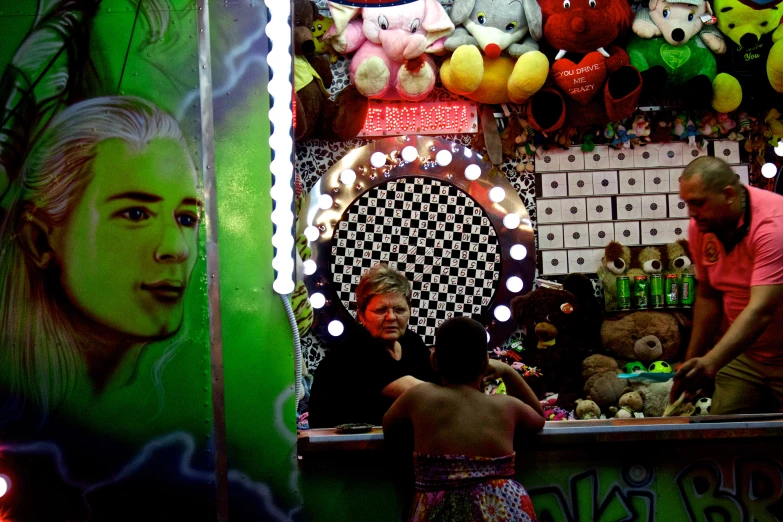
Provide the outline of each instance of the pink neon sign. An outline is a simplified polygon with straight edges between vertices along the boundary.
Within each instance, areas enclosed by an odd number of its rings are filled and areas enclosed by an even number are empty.
[[[477,119],[478,114],[476,104],[470,101],[458,100],[426,102],[411,102],[371,100],[365,125],[359,135],[361,137],[370,137],[415,134],[429,134],[434,135],[456,133],[476,133],[478,124]]]

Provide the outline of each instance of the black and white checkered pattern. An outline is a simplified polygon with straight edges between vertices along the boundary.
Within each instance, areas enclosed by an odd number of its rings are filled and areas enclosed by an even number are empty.
[[[347,309],[355,313],[355,289],[363,272],[378,262],[385,262],[405,274],[412,283],[412,304],[410,327],[419,334],[427,345],[433,345],[435,330],[444,320],[453,316],[469,315],[479,319],[489,305],[499,279],[500,263],[498,240],[494,229],[482,208],[470,197],[454,186],[429,178],[401,178],[368,190],[344,213],[333,238],[331,265],[334,285],[341,300]]]

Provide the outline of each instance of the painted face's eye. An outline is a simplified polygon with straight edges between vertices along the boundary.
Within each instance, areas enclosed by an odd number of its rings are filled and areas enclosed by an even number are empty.
[[[512,32],[517,28],[518,24],[517,22],[510,22],[505,28],[505,30],[508,32]]]
[[[564,0],[563,5],[564,9],[569,9],[571,5],[571,4],[570,0]]]
[[[729,29],[733,29],[735,28],[735,24],[729,24]]]
[[[669,7],[665,7],[662,14],[663,16],[663,18],[669,18],[670,14],[670,9]]]
[[[381,15],[378,20],[378,24],[381,29],[384,30],[388,29],[389,25],[387,18],[383,15]]]
[[[198,222],[198,218],[190,214],[183,214],[179,216],[178,215],[177,219],[180,224],[181,225],[188,228],[194,228]]]
[[[419,29],[420,25],[420,21],[417,17],[411,24],[410,31],[412,33],[414,33]]]
[[[485,13],[481,12],[479,12],[477,16],[477,20],[479,24],[484,25],[486,24],[486,17]]]
[[[317,30],[320,31],[323,29],[323,26],[320,24],[317,25]]]
[[[596,8],[597,4],[596,0],[589,0],[588,5],[589,3],[590,8]]]
[[[692,10],[690,13],[689,11],[688,20],[689,22],[693,21],[695,17],[695,14]]]
[[[316,31],[315,27],[311,26],[310,29],[311,32],[315,32]]]
[[[130,208],[120,212],[119,215],[130,221],[135,222],[140,222],[150,218],[149,213],[142,208],[134,207],[135,208]]]
[[[765,27],[769,24],[767,23],[769,22],[765,21],[760,24],[761,27]]]

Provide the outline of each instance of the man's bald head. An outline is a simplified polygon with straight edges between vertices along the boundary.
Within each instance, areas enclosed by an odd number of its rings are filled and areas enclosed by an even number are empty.
[[[698,175],[701,179],[704,189],[709,192],[714,193],[722,192],[726,187],[731,186],[736,189],[740,189],[740,183],[738,177],[729,164],[720,158],[708,156],[702,156],[691,161],[684,169],[681,176],[681,181],[686,180],[690,180]]]

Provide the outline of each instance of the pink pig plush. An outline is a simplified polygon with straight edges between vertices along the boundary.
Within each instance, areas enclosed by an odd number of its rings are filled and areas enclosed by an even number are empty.
[[[438,0],[418,0],[402,5],[385,7],[359,8],[328,2],[334,24],[324,37],[336,51],[344,54],[356,51],[350,63],[350,80],[365,97],[380,99],[401,99],[416,101],[424,99],[433,89],[437,72],[435,63],[427,54],[442,51],[445,38],[454,31],[454,25]],[[362,20],[352,20],[361,13]]]

